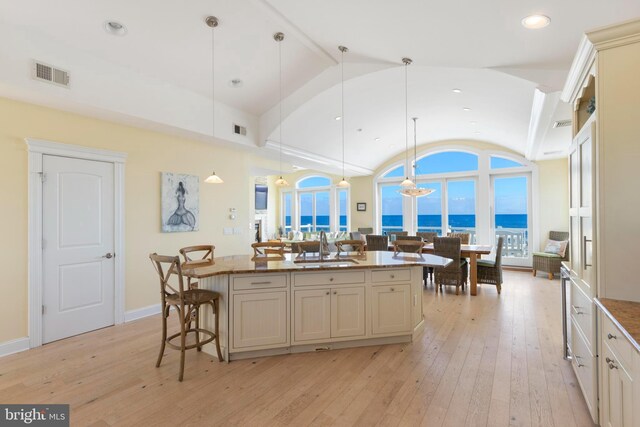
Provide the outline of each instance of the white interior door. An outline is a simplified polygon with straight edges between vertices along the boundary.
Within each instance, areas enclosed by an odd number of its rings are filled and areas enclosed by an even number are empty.
[[[43,343],[49,342],[108,326],[114,324],[115,317],[114,308],[114,167],[111,163],[45,155],[43,159],[43,323]]]

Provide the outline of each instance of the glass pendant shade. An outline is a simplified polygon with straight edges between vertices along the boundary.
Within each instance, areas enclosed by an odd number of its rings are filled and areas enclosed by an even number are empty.
[[[279,187],[285,187],[289,186],[289,183],[281,176],[275,181],[275,185]]]
[[[350,185],[348,181],[343,177],[343,178],[337,185],[338,188],[346,188],[350,187]]]
[[[404,181],[400,184],[401,187],[406,188],[411,188],[415,187],[415,184],[410,178],[406,177]]]
[[[215,172],[211,172],[213,173],[208,177],[205,179],[205,183],[214,184],[221,184],[225,182],[218,176],[217,176]]]
[[[434,192],[436,190],[434,189],[413,187],[415,188],[409,188],[403,189],[399,191],[400,194],[406,197],[419,197],[426,196]]]

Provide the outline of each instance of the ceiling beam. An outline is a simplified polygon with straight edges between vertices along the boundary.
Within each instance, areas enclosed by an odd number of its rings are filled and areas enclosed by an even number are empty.
[[[554,113],[560,100],[560,92],[545,93],[539,89],[535,89],[526,147],[525,152],[525,157],[529,160],[536,160],[541,146],[551,126]]]
[[[252,2],[262,9],[265,13],[279,25],[282,27],[281,31],[298,39],[302,44],[327,62],[328,65],[335,65],[339,62],[317,43],[295,25],[266,0],[252,0]]]

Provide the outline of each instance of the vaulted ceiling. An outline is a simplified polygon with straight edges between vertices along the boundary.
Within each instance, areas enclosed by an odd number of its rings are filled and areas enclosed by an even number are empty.
[[[216,138],[274,158],[278,139],[278,45],[271,37],[277,30],[286,34],[282,47],[284,95],[283,143],[287,160],[303,166],[334,170],[340,159],[340,105],[338,44],[350,47],[345,57],[345,123],[349,174],[367,174],[404,149],[405,135],[402,57],[407,56],[415,61],[409,68],[409,117],[419,117],[418,144],[444,140],[481,140],[500,145],[536,160],[564,155],[569,136],[568,129],[552,129],[553,120],[570,118],[570,108],[557,99],[582,34],[587,30],[640,16],[640,2],[633,0],[526,0],[518,2],[504,0],[437,2],[402,0],[391,2],[328,0],[192,0],[188,2],[138,0],[134,1],[30,0],[0,0],[0,63],[0,95],[132,124],[212,141],[211,31],[204,23],[205,16],[216,15],[221,21],[215,32],[216,65],[215,70]],[[34,58],[71,72],[71,86],[67,89],[32,80],[30,71]],[[551,17],[551,25],[541,30],[527,30],[519,23],[524,16],[540,13]],[[103,23],[112,20],[125,24],[128,33],[121,37],[106,33]],[[233,134],[233,123],[248,127],[246,137]],[[536,105],[545,107],[532,136],[532,116],[540,118]],[[238,89],[229,82],[235,78],[243,81]]]

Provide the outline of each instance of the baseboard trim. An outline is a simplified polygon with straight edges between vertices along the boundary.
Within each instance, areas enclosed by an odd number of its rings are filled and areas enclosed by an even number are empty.
[[[161,313],[161,304],[155,304],[145,307],[128,311],[125,312],[125,320],[124,318],[125,323],[141,319],[146,317],[155,315]]]
[[[30,348],[30,342],[28,337],[24,337],[22,338],[16,339],[2,343],[0,343],[0,357],[8,356],[9,355],[27,350]]]

